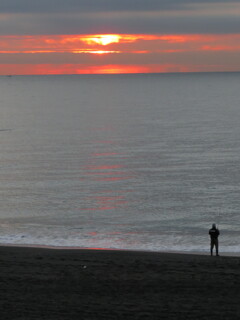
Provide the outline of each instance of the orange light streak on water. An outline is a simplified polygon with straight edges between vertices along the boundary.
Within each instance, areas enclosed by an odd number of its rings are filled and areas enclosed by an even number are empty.
[[[97,166],[92,166],[86,167],[90,170],[109,170],[123,168],[123,166],[121,165],[101,165]]]

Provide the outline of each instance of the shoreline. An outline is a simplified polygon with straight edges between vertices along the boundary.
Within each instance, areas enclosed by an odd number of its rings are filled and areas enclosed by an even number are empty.
[[[45,249],[54,250],[80,250],[95,251],[93,250],[102,251],[107,251],[134,252],[145,253],[143,252],[166,254],[174,254],[191,255],[210,256],[210,250],[208,251],[185,251],[169,250],[163,251],[159,250],[159,251],[155,250],[131,249],[108,248],[88,247],[66,246],[43,245],[39,244],[22,244],[0,243],[0,248],[3,247],[27,248]],[[240,257],[240,252],[221,252],[220,250],[219,255],[223,257],[225,256],[228,257]],[[215,250],[214,252],[214,257],[215,255]]]
[[[52,320],[67,319],[102,320],[125,319],[129,320],[146,319],[224,319],[234,319],[240,316],[239,292],[240,280],[240,258],[223,256],[213,257],[206,255],[120,250],[72,249],[56,249],[29,247],[0,246],[0,305],[1,315],[4,320],[32,319],[37,320],[47,319]]]

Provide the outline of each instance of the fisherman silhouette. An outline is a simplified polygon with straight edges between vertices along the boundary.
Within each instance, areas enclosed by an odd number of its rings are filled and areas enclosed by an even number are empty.
[[[213,224],[211,229],[209,230],[210,240],[211,238],[210,247],[210,252],[212,257],[213,253],[213,249],[215,246],[216,252],[216,256],[219,256],[218,251],[219,244],[218,243],[218,237],[220,234],[219,230],[216,228],[216,224]]]

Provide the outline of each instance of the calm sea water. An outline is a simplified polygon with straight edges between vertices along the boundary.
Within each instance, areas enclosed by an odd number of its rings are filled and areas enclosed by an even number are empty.
[[[208,230],[212,223],[217,223],[221,231],[220,246],[222,252],[240,252],[240,246],[240,125],[240,73],[193,74],[46,76],[26,76],[0,77],[0,243],[151,250],[168,251],[172,250],[205,252],[209,250]]]

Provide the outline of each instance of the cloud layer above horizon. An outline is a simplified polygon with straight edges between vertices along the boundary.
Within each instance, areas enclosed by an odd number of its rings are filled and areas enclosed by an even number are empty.
[[[130,33],[134,34],[139,33],[151,34],[202,33],[238,33],[240,29],[240,1],[208,0],[146,0],[47,0],[9,0],[0,3],[0,34],[26,34],[85,34],[108,33]]]
[[[26,69],[29,73],[32,68],[42,72],[52,69],[51,74],[61,67],[64,73],[80,73],[85,70],[94,70],[94,65],[102,65],[103,73],[107,65],[112,65],[112,69],[125,71],[129,61],[136,61],[138,66],[142,66],[142,71],[147,70],[151,72],[165,70],[163,72],[184,70],[191,71],[205,70],[214,71],[240,71],[239,59],[240,9],[240,1],[210,0],[81,0],[8,0],[0,3],[0,74],[10,73],[18,66],[21,74]],[[69,48],[69,41],[64,48],[63,42],[57,44],[63,35],[78,36],[101,35],[108,34],[125,35],[116,43],[109,43],[109,48],[102,49],[100,45],[87,47],[74,44],[73,48]],[[131,48],[127,50],[126,35],[135,36],[139,35],[162,36],[178,36],[187,35],[184,42],[176,41],[172,52],[169,48],[169,42],[159,38],[151,41],[147,38],[142,37],[131,43]],[[109,53],[100,58],[92,55],[96,50],[100,53]],[[200,35],[198,45],[189,35]],[[46,47],[47,35],[52,41],[52,48],[48,40],[48,51]],[[213,50],[216,58],[216,64],[213,60]],[[189,67],[183,69],[188,61]],[[34,47],[28,47],[30,41]],[[152,66],[149,70],[150,60]],[[209,35],[212,39],[209,43]],[[27,37],[31,37],[31,41]]]

